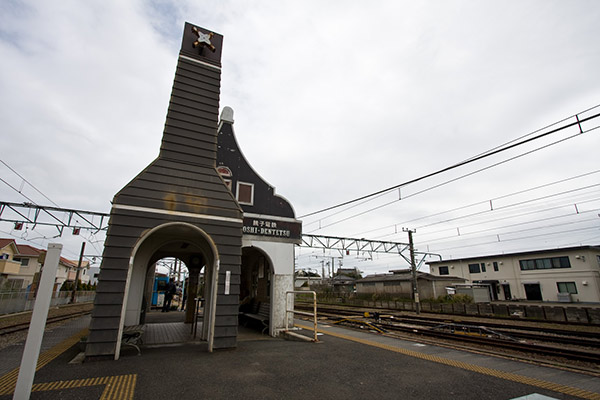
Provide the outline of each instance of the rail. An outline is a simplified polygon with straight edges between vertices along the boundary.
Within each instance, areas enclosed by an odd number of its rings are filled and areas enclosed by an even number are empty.
[[[285,331],[289,331],[289,320],[288,316],[291,312],[292,316],[295,314],[313,317],[314,324],[313,335],[313,342],[318,342],[317,333],[317,299],[315,291],[286,291],[286,310],[285,327]],[[289,302],[290,294],[294,295],[294,299],[296,294],[308,294],[312,292],[313,298],[313,312],[300,311],[293,309],[289,309]]]

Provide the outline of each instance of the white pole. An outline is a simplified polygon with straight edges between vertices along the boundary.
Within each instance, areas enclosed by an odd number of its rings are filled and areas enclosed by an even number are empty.
[[[62,248],[62,244],[50,243],[48,249],[42,270],[40,282],[30,324],[23,354],[16,387],[14,393],[13,400],[27,400],[30,396],[39,355],[51,299],[53,288]]]

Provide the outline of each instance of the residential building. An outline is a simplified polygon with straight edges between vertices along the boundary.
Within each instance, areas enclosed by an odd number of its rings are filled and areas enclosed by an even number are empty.
[[[394,270],[387,274],[381,274],[371,275],[356,281],[357,294],[387,294],[409,299],[412,298],[413,289],[412,286],[412,275],[411,270]],[[423,272],[417,272],[417,282],[420,299],[433,299],[447,294],[446,288],[458,284],[464,284],[466,279],[453,276],[437,276]]]
[[[36,279],[36,274],[40,273],[41,267],[40,258],[44,251],[40,249],[27,245],[19,245],[14,242],[18,250],[18,252],[13,256],[13,260],[20,263],[19,278],[23,283],[17,289],[28,289]]]
[[[29,289],[36,280],[42,266],[40,259],[45,250],[28,245],[17,244],[14,239],[0,239],[0,290],[16,290]],[[74,282],[76,278],[78,261],[74,261],[61,257],[59,263],[55,279],[54,291],[58,291],[64,282]],[[89,262],[82,262],[82,268],[79,278],[81,282],[86,283],[90,281],[89,268]]]
[[[14,240],[8,239],[0,239],[0,290],[14,290],[15,288],[20,289],[23,284],[23,279],[19,277],[19,274],[21,266],[20,262],[14,260],[15,254],[18,254],[18,249]]]
[[[600,246],[579,246],[565,248],[492,255],[428,262],[431,273],[436,276],[453,276],[463,278],[468,282],[489,285],[491,300],[519,300],[573,302],[600,302]]]

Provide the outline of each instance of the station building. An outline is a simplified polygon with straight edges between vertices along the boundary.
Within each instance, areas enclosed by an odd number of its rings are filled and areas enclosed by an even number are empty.
[[[293,290],[294,244],[301,241],[301,224],[288,201],[275,194],[274,189],[252,169],[238,147],[233,130],[233,111],[226,106],[219,121],[222,36],[186,22],[158,157],[116,194],[113,200],[86,349],[86,358],[119,358],[122,335],[125,327],[143,324],[152,290],[156,262],[164,258],[176,258],[183,262],[190,271],[185,322],[195,323],[195,298],[201,298],[202,326],[199,332],[201,339],[206,341],[208,350],[236,347],[240,303],[250,301],[269,305],[269,333],[275,336],[285,325],[286,292]],[[201,272],[206,280],[202,288],[198,283]]]
[[[429,262],[431,274],[438,276],[453,276],[463,278],[469,283],[488,285],[491,300],[522,300],[556,302],[600,302],[600,246],[580,246],[567,248],[511,253]]]

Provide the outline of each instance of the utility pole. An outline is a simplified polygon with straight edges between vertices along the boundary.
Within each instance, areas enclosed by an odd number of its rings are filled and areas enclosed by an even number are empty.
[[[333,280],[335,273],[336,275],[335,264],[335,258],[337,257],[333,257],[332,256],[331,261],[332,280],[331,281],[333,286]]]
[[[85,246],[85,242],[82,242],[82,245],[79,259],[77,268],[75,281],[73,291],[72,289],[71,298],[71,303],[75,303],[76,299],[76,294],[78,283],[80,278],[80,274],[82,262],[82,259],[84,254]]]
[[[418,288],[417,274],[414,253],[413,239],[412,234],[416,230],[412,230],[403,228],[403,231],[408,233],[411,265],[412,278],[413,298],[415,305],[416,314],[420,314],[420,302]]]

